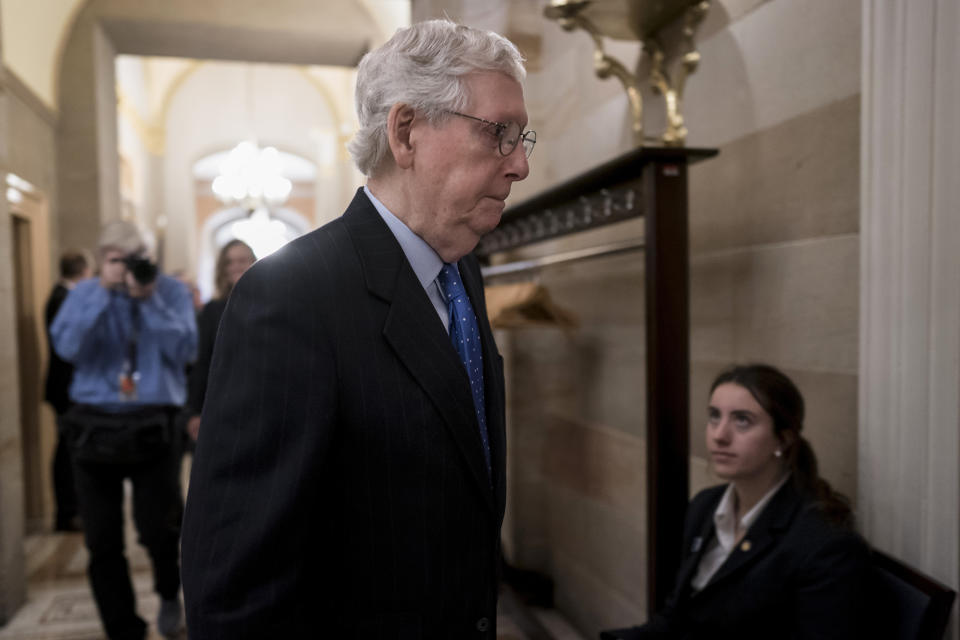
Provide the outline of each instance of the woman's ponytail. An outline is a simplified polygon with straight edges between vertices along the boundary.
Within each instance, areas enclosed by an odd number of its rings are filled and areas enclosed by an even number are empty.
[[[790,446],[787,456],[787,463],[791,470],[794,483],[801,492],[813,496],[817,506],[828,520],[839,525],[852,528],[854,524],[852,511],[848,499],[837,491],[824,479],[819,475],[817,458],[809,442],[802,436],[797,434],[794,444]]]

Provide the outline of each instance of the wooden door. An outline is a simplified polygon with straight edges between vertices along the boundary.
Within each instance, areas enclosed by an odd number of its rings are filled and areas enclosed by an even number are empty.
[[[48,356],[46,343],[43,307],[50,290],[49,243],[45,196],[34,189],[18,191],[17,197],[9,199],[11,233],[19,389],[19,405],[26,533],[49,530],[52,525],[54,508],[51,463],[56,440],[55,422],[50,408],[43,403],[43,388]]]

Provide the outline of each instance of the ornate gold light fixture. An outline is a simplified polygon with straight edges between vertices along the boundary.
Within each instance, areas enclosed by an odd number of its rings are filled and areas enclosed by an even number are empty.
[[[683,146],[687,133],[681,109],[684,86],[688,76],[696,70],[700,58],[693,41],[694,33],[709,9],[710,0],[551,0],[544,12],[545,16],[558,22],[563,29],[569,31],[582,29],[590,35],[595,44],[594,67],[597,76],[602,79],[613,77],[619,79],[627,93],[633,119],[633,132],[635,143],[641,147],[644,141],[642,114],[643,110],[640,80],[636,74],[605,51],[604,37],[627,40],[637,40],[643,43],[643,51],[650,59],[650,82],[653,89],[664,96],[667,114],[667,128],[658,141],[671,146]],[[666,27],[683,19],[677,47],[664,47],[663,37]],[[672,75],[667,66],[679,57],[679,64]],[[666,51],[677,49],[677,55],[668,56]]]

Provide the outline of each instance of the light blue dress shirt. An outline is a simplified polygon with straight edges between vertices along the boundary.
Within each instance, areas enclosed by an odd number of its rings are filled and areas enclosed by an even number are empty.
[[[437,278],[444,263],[434,249],[425,241],[411,230],[398,218],[364,186],[364,191],[399,243],[416,276],[423,287],[438,314],[445,329],[449,332],[449,317],[448,304],[442,289],[437,282]]]
[[[68,294],[51,326],[52,345],[61,358],[76,366],[69,396],[74,403],[91,405],[109,411],[133,410],[145,405],[183,405],[186,398],[186,367],[195,357],[197,342],[196,320],[190,293],[185,285],[170,277],[158,275],[153,295],[139,302],[140,316],[136,358],[139,377],[136,396],[128,399],[120,393],[120,377],[127,357],[129,337],[133,330],[132,299],[124,293],[103,288],[97,278],[82,281]]]

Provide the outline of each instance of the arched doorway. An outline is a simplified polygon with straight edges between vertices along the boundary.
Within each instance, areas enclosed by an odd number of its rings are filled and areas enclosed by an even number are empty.
[[[291,189],[283,205],[270,206],[264,202],[259,205],[223,204],[213,190],[213,185],[233,150],[222,150],[203,157],[194,164],[193,171],[197,212],[197,283],[203,299],[208,299],[213,295],[215,262],[220,248],[233,239],[240,239],[250,245],[259,260],[313,227],[315,205],[314,188],[317,175],[316,166],[307,158],[285,151],[276,150],[279,175],[290,182]]]

